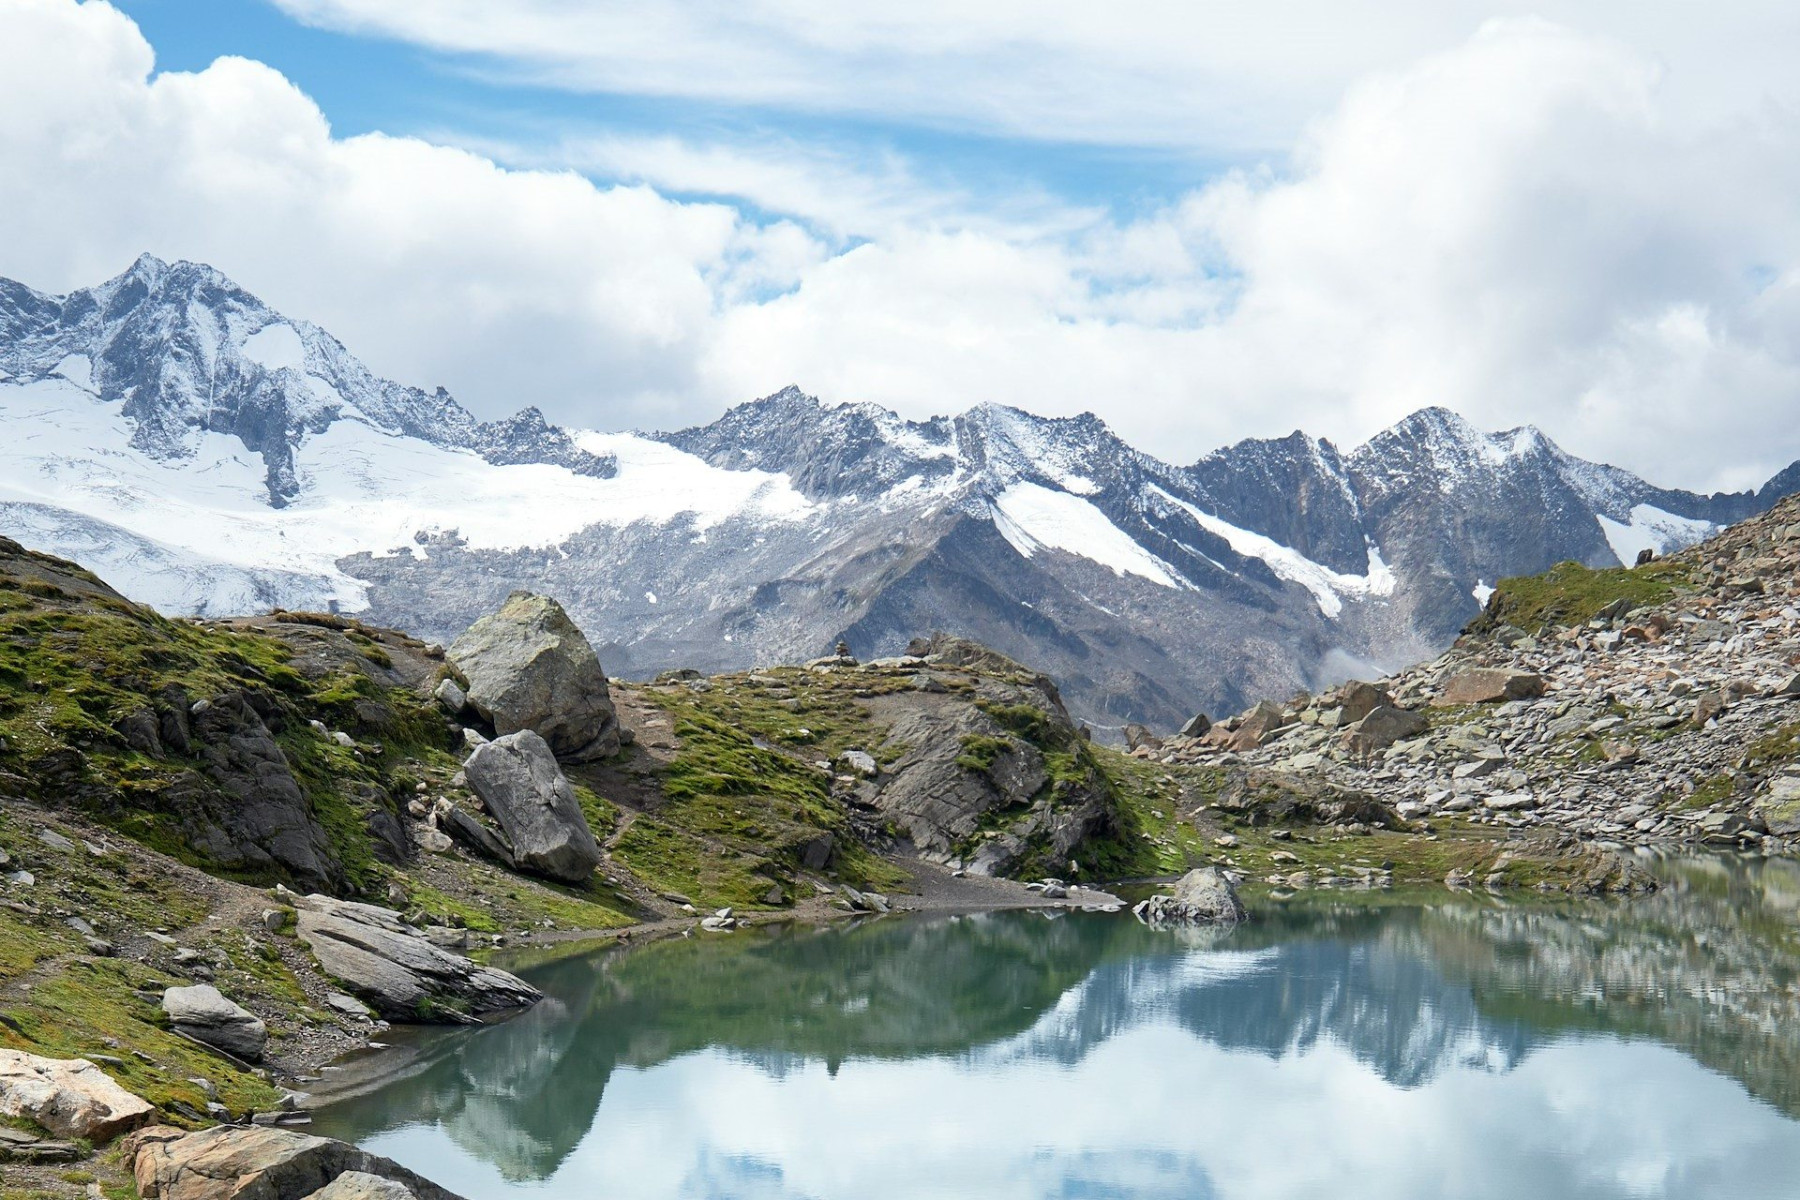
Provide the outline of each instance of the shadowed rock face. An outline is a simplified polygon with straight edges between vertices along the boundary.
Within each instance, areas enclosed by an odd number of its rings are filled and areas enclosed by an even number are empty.
[[[476,621],[452,646],[448,656],[467,679],[467,701],[502,736],[527,729],[541,737],[558,758],[576,762],[606,757],[619,751],[618,724],[599,659],[589,643],[558,602],[548,597],[515,591],[497,611]]]
[[[590,877],[600,860],[599,848],[571,786],[543,738],[528,730],[507,735],[478,747],[463,766],[470,785],[502,827],[511,848],[511,859],[518,868],[568,883],[581,883]]]

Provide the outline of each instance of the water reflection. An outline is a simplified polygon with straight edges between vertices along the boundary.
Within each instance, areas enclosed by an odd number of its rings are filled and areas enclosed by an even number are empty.
[[[403,1076],[325,1111],[322,1131],[364,1142],[473,1197],[507,1196],[523,1185],[554,1196],[810,1197],[1610,1196],[1800,1195],[1799,873],[1792,863],[1709,859],[1667,863],[1665,890],[1634,904],[1543,905],[1445,896],[1373,906],[1323,898],[1276,908],[1228,936],[1173,937],[1115,917],[1014,914],[907,920],[674,942],[560,963],[532,974],[553,1000],[507,1025],[419,1042]]]

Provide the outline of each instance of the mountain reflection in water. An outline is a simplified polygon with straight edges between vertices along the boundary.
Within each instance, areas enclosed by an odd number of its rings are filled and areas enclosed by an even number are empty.
[[[472,1197],[924,1197],[1792,1197],[1800,1194],[1800,867],[1785,861],[1706,858],[1665,863],[1665,890],[1633,903],[1558,904],[1488,897],[1315,897],[1263,906],[1256,920],[1228,934],[1154,932],[1120,916],[1015,913],[903,919],[678,940],[555,963],[528,973],[551,999],[516,1020],[491,1028],[424,1035],[380,1062],[393,1075],[321,1111],[318,1131],[364,1143]]]

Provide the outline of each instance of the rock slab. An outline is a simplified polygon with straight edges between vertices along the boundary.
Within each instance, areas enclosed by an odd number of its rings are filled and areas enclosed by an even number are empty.
[[[619,727],[600,661],[585,636],[553,598],[515,591],[498,611],[480,619],[450,646],[448,657],[468,681],[466,700],[501,736],[527,729],[540,735],[557,756],[571,762],[608,757],[620,750]]]
[[[479,965],[418,935],[389,909],[317,895],[287,898],[297,911],[297,936],[307,945],[326,972],[387,1019],[408,1022],[458,1023],[488,1013],[531,1005],[541,998],[539,991],[510,973]]]
[[[461,1200],[453,1193],[384,1158],[339,1141],[279,1128],[220,1126],[193,1133],[159,1125],[133,1134],[124,1145],[123,1162],[132,1172],[143,1200],[424,1200]]]
[[[572,884],[587,881],[600,861],[600,851],[576,797],[546,741],[536,733],[528,730],[509,734],[477,748],[463,766],[468,783],[500,825],[511,845],[513,860],[519,868]]]
[[[84,1059],[58,1060],[0,1048],[0,1116],[30,1120],[59,1137],[104,1142],[147,1122],[154,1110],[148,1102],[124,1089],[94,1064]]]
[[[161,1006],[169,1016],[175,1031],[247,1061],[260,1061],[268,1038],[267,1025],[252,1013],[225,997],[214,987],[205,984],[167,989]]]

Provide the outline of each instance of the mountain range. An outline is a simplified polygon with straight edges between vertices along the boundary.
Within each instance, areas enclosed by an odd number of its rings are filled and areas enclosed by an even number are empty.
[[[1800,463],[1754,492],[1705,495],[1657,487],[1624,470],[1570,456],[1533,427],[1485,433],[1445,408],[1422,409],[1350,452],[1305,434],[1241,442],[1180,466],[1128,446],[1094,415],[1052,419],[993,404],[917,423],[870,404],[827,405],[791,387],[734,408],[709,425],[668,433],[607,433],[557,428],[533,407],[506,421],[480,421],[448,395],[379,379],[323,329],[282,316],[208,266],[142,257],[118,278],[59,297],[0,279],[0,531],[26,544],[87,563],[127,594],[170,613],[209,615],[324,607],[446,639],[519,587],[556,594],[588,632],[612,674],[641,677],[679,666],[714,672],[823,655],[841,638],[860,656],[897,653],[914,637],[940,629],[977,639],[1054,676],[1072,710],[1105,733],[1133,721],[1156,726],[1423,658],[1441,649],[1478,610],[1495,581],[1571,559],[1601,567],[1688,545],[1800,488]]]

